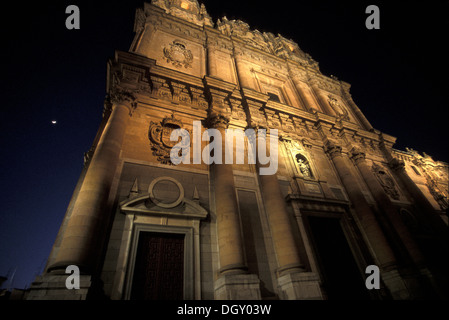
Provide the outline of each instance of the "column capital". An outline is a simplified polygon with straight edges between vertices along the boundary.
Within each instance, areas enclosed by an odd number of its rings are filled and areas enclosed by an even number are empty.
[[[292,79],[292,80],[301,82],[302,83],[307,84],[307,83],[309,79],[309,75],[308,77],[307,71],[304,70],[303,72],[296,71],[296,70],[294,71],[289,68],[289,73]]]
[[[255,142],[256,138],[265,140],[269,139],[272,135],[276,137],[279,141],[282,138],[278,130],[277,134],[272,134],[271,130],[276,130],[278,129],[271,129],[259,124],[251,124],[253,125],[248,125],[245,129],[245,133],[246,137],[247,135],[249,140],[253,139]],[[253,132],[249,131],[246,131],[246,130],[250,129],[254,131]]]
[[[405,164],[403,160],[400,160],[396,158],[392,158],[389,162],[389,167],[395,171],[400,172],[404,172],[405,170]]]
[[[341,155],[342,149],[343,148],[335,143],[335,142],[328,140],[325,144],[325,152],[327,152],[330,156],[332,159],[337,156]]]
[[[308,83],[312,86],[318,87],[319,83],[319,79],[317,79],[317,78],[313,76],[309,76],[308,81]]]
[[[351,158],[354,162],[357,165],[364,161],[366,159],[365,154],[365,153],[360,150],[361,149],[357,147],[353,147],[351,151]]]
[[[231,119],[222,113],[213,113],[208,116],[208,117],[206,121],[206,127],[210,128],[221,129],[227,129],[229,125],[230,120]]]
[[[105,105],[108,105],[108,108],[113,108],[113,105],[123,105],[129,108],[130,114],[136,109],[137,105],[137,99],[134,92],[130,90],[117,86],[112,88],[109,92],[106,97],[106,101]]]

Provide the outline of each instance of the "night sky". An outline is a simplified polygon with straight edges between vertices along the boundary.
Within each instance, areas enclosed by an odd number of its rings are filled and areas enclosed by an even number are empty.
[[[142,6],[143,1],[17,1],[2,7],[1,18],[2,45],[1,54],[1,160],[0,259],[0,275],[6,276],[15,273],[13,283],[7,282],[4,286],[22,288],[28,287],[36,275],[41,273],[57,233],[83,165],[83,155],[90,147],[100,123],[105,93],[106,63],[116,50],[127,51],[132,41],[135,9]],[[375,128],[398,138],[395,147],[404,150],[406,146],[428,154],[436,160],[448,161],[448,45],[448,1],[427,1],[423,2],[401,1],[394,4],[389,1],[266,1],[207,0],[203,1],[214,22],[225,15],[230,19],[240,19],[262,32],[278,33],[297,42],[301,48],[319,62],[321,71],[326,75],[334,75],[352,85],[351,92],[356,103]],[[67,30],[65,8],[73,3],[80,8],[81,30]],[[367,30],[365,8],[372,3],[380,8],[380,30]]]

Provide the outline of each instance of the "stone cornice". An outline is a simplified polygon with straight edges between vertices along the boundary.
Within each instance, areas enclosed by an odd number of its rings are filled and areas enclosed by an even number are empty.
[[[203,83],[201,79],[197,77],[171,69],[159,66],[156,65],[151,68],[151,74],[171,79],[188,84],[199,87],[203,87]]]
[[[373,141],[378,145],[381,135],[388,146],[393,146],[395,138],[377,131],[367,131],[352,123],[344,120],[336,121],[335,117],[318,112],[313,113],[269,100],[268,95],[248,88],[236,89],[236,85],[216,78],[207,76],[203,79],[174,70],[155,65],[155,61],[137,54],[127,52],[117,51],[114,58],[109,64],[112,70],[118,70],[140,74],[137,79],[138,83],[135,87],[139,101],[147,101],[147,97],[157,97],[161,102],[165,101],[178,104],[178,108],[184,109],[183,105],[187,104],[185,108],[193,108],[202,114],[206,111],[210,102],[210,94],[215,92],[215,102],[220,105],[219,109],[215,108],[214,112],[223,112],[232,123],[237,121],[240,126],[249,120],[241,116],[245,112],[249,112],[247,108],[252,109],[250,119],[261,125],[267,125],[271,124],[282,130],[291,131],[291,120],[295,123],[296,119],[309,122],[314,127],[324,126],[328,128],[326,133],[331,127],[333,131],[343,132]],[[161,87],[166,94],[160,97],[154,87],[160,82]],[[272,113],[275,118],[265,123]],[[144,89],[151,84],[152,89]],[[299,130],[295,124],[295,132]],[[335,83],[335,79],[330,80]]]

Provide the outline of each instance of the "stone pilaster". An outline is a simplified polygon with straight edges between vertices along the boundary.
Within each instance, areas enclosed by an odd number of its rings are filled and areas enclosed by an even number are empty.
[[[217,223],[218,242],[220,267],[218,277],[215,281],[214,288],[216,299],[239,299],[256,300],[261,298],[260,285],[257,275],[248,273],[244,253],[241,225],[235,188],[232,164],[226,164],[223,159],[222,163],[214,163],[211,167],[213,177]],[[226,112],[223,103],[224,99],[232,93],[233,86],[228,83],[219,80],[206,77],[205,80],[210,101],[209,114],[207,121],[208,127],[218,130],[221,135],[222,156],[224,157],[225,153],[225,132],[229,123],[229,116]]]
[[[243,246],[237,200],[235,190],[234,179],[232,165],[223,163],[221,164],[214,163],[212,166],[214,180],[215,196],[215,201],[217,217],[218,241],[219,247],[220,269],[220,274],[229,273],[245,273],[247,268],[244,259]],[[209,127],[216,129],[221,133],[222,139],[222,150],[224,155],[225,141],[225,129],[227,128],[229,120],[226,117],[218,115],[209,120]]]
[[[408,192],[415,206],[414,213],[418,222],[423,225],[423,228],[428,230],[425,241],[426,247],[431,249],[423,252],[427,260],[431,263],[430,267],[434,278],[434,289],[437,285],[439,294],[445,299],[447,299],[447,289],[448,287],[447,272],[449,265],[449,260],[447,254],[449,250],[448,230],[447,226],[419,188],[409,176],[405,170],[405,166],[404,162],[395,158],[391,157],[389,164],[395,174],[402,182],[405,188]]]
[[[215,58],[215,52],[216,48],[211,44],[208,44],[207,47],[207,65],[208,75],[212,77],[218,77],[218,72],[216,63],[217,63],[216,59]]]
[[[259,181],[265,210],[267,214],[273,243],[277,260],[278,266],[276,274],[277,275],[279,294],[282,299],[296,300],[301,299],[322,299],[318,276],[306,271],[300,257],[296,242],[294,238],[294,232],[293,228],[286,205],[286,200],[282,194],[280,185],[276,174],[262,174],[260,169],[265,166],[260,163],[258,158],[257,164]],[[256,145],[260,148],[260,144],[266,144],[266,150],[271,150],[267,144],[267,141],[276,142],[269,139],[269,135],[260,134],[260,129],[257,130],[258,136]],[[277,161],[271,157],[278,157],[278,154],[270,154],[271,161]],[[249,139],[254,143],[256,139]]]
[[[317,79],[311,79],[310,82],[312,88],[317,98],[322,111],[327,115],[336,116],[335,112],[334,111],[330,105],[328,99],[323,91],[319,88]]]
[[[382,225],[385,232],[389,234],[390,242],[403,263],[406,263],[410,279],[404,279],[405,282],[411,282],[406,285],[410,290],[414,289],[413,296],[416,298],[423,298],[428,294],[427,290],[434,279],[426,279],[430,274],[424,263],[424,258],[422,253],[413,239],[409,231],[400,219],[398,208],[394,206],[390,198],[385,192],[384,188],[380,184],[370,167],[369,167],[365,158],[365,154],[356,148],[351,151],[353,161],[366,183],[380,210],[380,215],[379,220]]]
[[[416,184],[409,176],[405,170],[405,166],[404,162],[395,158],[391,158],[389,164],[398,177],[403,183],[405,187],[410,194],[412,198],[419,210],[418,212],[431,224],[434,229],[434,231],[438,233],[438,236],[445,240],[442,240],[447,243],[448,233],[448,229],[443,220],[439,216],[439,215],[423,193]]]
[[[311,272],[297,272],[293,273],[288,273],[278,277],[278,287],[280,291],[280,299],[285,300],[323,300],[324,298],[322,292],[321,293],[320,280],[318,274]]]
[[[92,287],[91,275],[80,275],[79,285],[79,289],[67,289],[66,282],[68,275],[58,275],[48,274],[46,275],[36,277],[31,286],[31,289],[27,297],[27,300],[86,300],[90,292],[90,288]]]
[[[256,274],[224,274],[218,278],[215,282],[214,286],[215,294],[215,299],[220,300],[261,300],[260,281]]]
[[[239,83],[241,88],[253,88],[253,79],[251,79],[251,72],[249,72],[248,68],[245,64],[247,63],[243,60],[243,52],[239,49],[235,49],[234,55],[237,74]]]
[[[337,172],[348,195],[363,232],[364,233],[377,265],[380,269],[381,275],[386,285],[395,299],[401,299],[405,297],[410,297],[407,287],[397,271],[397,262],[393,252],[382,230],[378,220],[375,214],[367,202],[358,184],[357,180],[346,163],[350,159],[345,159],[342,153],[342,148],[331,141],[326,141],[326,150],[335,166]]]
[[[302,81],[301,80],[297,75],[293,75],[292,78],[294,84],[302,101],[303,101],[305,108],[305,110],[310,111],[313,109],[316,109],[315,104],[316,106],[316,103],[311,95],[310,89],[306,86],[308,85]]]
[[[349,105],[355,113],[357,117],[360,121],[364,128],[369,131],[374,131],[374,129],[371,124],[358,107],[353,100],[351,94],[345,90],[342,90],[343,94],[343,96]]]
[[[304,271],[303,266],[300,260],[297,247],[293,236],[293,232],[286,206],[286,202],[281,192],[281,189],[276,174],[269,174],[271,175],[261,174],[260,168],[265,167],[259,163],[259,158],[257,162],[259,176],[259,180],[263,198],[265,209],[267,213],[276,254],[279,267],[277,272],[281,274],[298,271]],[[257,142],[260,149],[262,143],[266,145],[266,149],[269,150],[267,142],[271,140],[269,137],[265,138],[265,135],[261,134],[259,129]],[[270,157],[278,157],[278,154],[274,155],[270,155]]]
[[[48,267],[48,271],[63,271],[69,265],[77,265],[83,273],[92,274],[98,271],[99,256],[101,258],[103,241],[110,216],[106,216],[108,211],[108,198],[113,179],[118,162],[123,140],[130,114],[135,107],[135,96],[126,90],[115,88],[110,94],[110,101],[112,105],[112,111],[91,160],[77,198],[74,204],[71,216],[65,231],[56,257],[52,264]]]

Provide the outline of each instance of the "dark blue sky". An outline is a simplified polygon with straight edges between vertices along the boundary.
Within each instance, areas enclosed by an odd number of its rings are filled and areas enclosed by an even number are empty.
[[[128,50],[134,35],[132,30],[135,10],[143,1],[64,1],[17,2],[2,8],[1,26],[2,38],[1,69],[2,106],[0,116],[1,127],[0,188],[1,201],[0,218],[0,276],[16,270],[13,286],[21,288],[27,287],[44,266],[83,165],[83,153],[89,149],[100,123],[105,92],[106,63],[116,50]],[[447,1],[407,2],[377,1],[302,1],[208,0],[203,2],[214,21],[225,15],[230,19],[241,19],[260,31],[278,33],[297,42],[301,48],[319,62],[321,70],[326,75],[333,75],[352,84],[351,92],[355,101],[375,128],[397,137],[397,149],[412,147],[421,152],[426,152],[437,160],[448,161],[448,61],[447,40],[448,36]],[[79,5],[81,15],[81,30],[67,30],[65,26],[65,8],[71,4]],[[365,7],[374,3],[380,8],[381,30],[366,30],[365,25]],[[52,119],[58,120],[56,126],[51,123]]]

